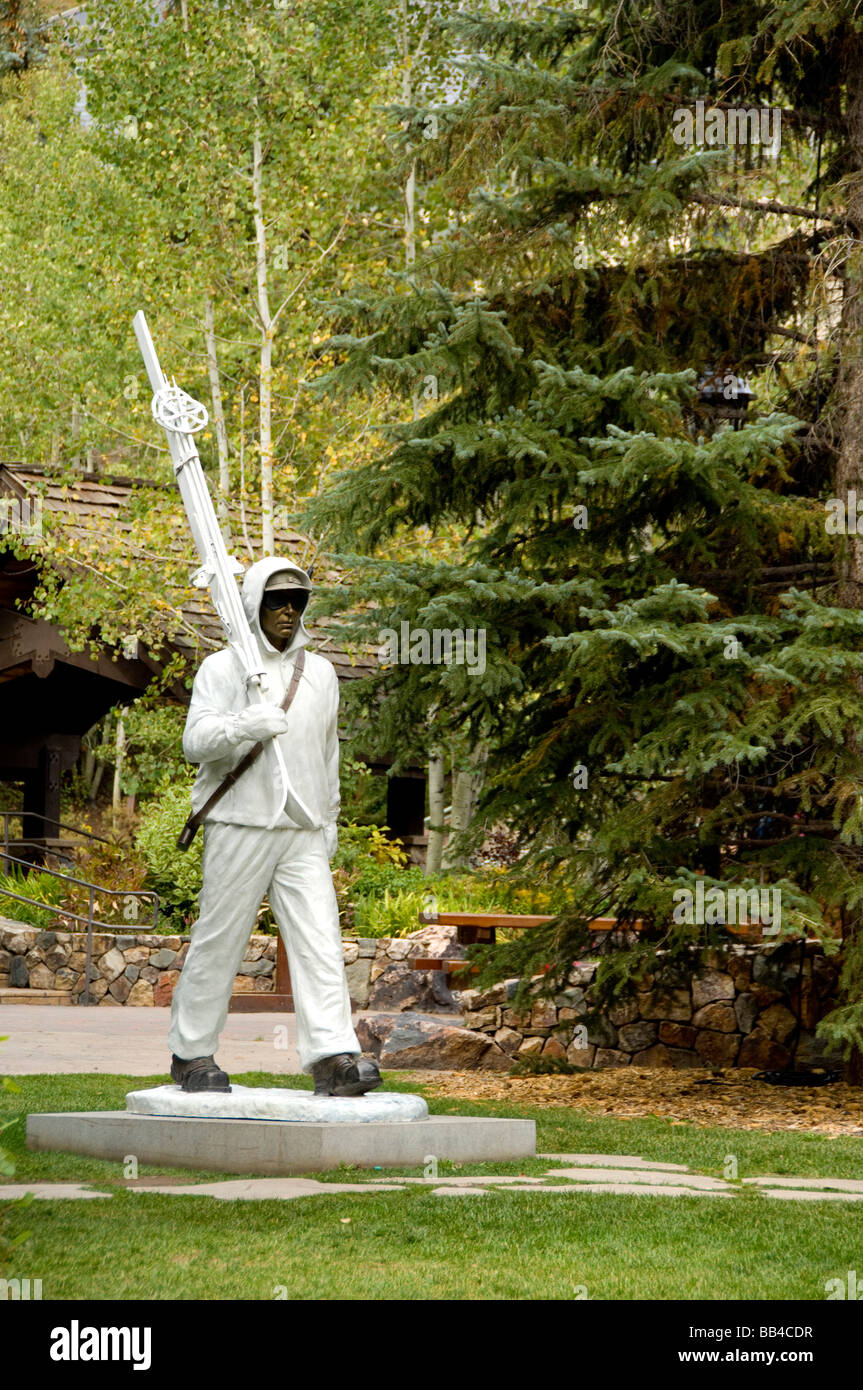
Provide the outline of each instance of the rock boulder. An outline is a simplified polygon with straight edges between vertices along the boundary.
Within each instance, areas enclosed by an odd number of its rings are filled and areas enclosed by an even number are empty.
[[[494,1041],[484,1034],[434,1021],[415,1018],[408,1020],[401,1014],[380,1014],[359,1019],[357,1033],[361,1048],[374,1057],[383,1068],[398,1069],[464,1070],[485,1069],[507,1070],[511,1064],[510,1059]]]

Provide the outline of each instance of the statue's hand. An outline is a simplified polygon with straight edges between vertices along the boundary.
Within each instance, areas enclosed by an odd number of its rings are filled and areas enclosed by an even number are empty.
[[[269,705],[258,705],[249,707],[233,716],[234,727],[237,740],[250,739],[256,742],[287,732],[287,716],[281,708]]]

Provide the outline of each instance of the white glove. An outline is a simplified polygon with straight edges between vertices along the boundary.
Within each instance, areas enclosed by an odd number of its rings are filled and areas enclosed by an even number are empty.
[[[279,707],[265,704],[251,706],[232,716],[233,732],[236,743],[248,739],[256,742],[284,733],[288,730],[286,712]]]
[[[327,855],[330,862],[334,857],[338,848],[338,828],[336,822],[324,827],[324,836]]]

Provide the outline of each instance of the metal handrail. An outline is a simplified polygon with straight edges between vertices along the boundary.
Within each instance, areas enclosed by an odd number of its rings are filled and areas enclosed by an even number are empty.
[[[98,841],[105,844],[114,843],[91,832],[69,824],[43,814],[27,810],[17,810],[15,811],[0,811],[4,826],[4,849],[8,848],[9,841],[8,824],[10,819],[37,819],[46,824],[51,824],[72,831],[89,839]]]
[[[153,902],[153,928],[157,926],[160,902],[158,893],[151,890],[116,890],[51,869],[5,854],[4,858],[10,862],[21,866],[27,870],[47,873],[58,879],[88,888],[88,917],[63,908],[56,907],[57,915],[87,924],[87,939],[84,988],[81,993],[80,1003],[87,1005],[92,1003],[90,995],[90,973],[92,961],[92,938],[94,922],[94,896],[97,891],[117,897],[152,898]],[[6,897],[50,911],[55,905],[14,893],[4,888],[0,888],[0,897]],[[141,926],[117,925],[99,920],[99,927],[113,932],[137,932]]]

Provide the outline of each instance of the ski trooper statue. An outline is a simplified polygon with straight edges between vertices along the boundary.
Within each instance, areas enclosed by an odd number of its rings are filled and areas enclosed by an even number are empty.
[[[363,1058],[352,1022],[335,893],[329,863],[336,851],[339,804],[338,680],[331,662],[312,651],[305,654],[301,678],[287,713],[279,706],[290,684],[299,651],[313,641],[302,620],[312,587],[308,573],[291,563],[271,556],[251,565],[244,577],[241,600],[261,652],[268,681],[265,704],[249,704],[241,664],[230,647],[207,656],[196,675],[183,741],[186,758],[200,765],[192,795],[193,810],[200,810],[255,741],[265,740],[264,754],[244,772],[204,819],[203,877],[199,917],[192,929],[190,949],[174,993],[169,1043],[173,1054],[170,1076],[186,1091],[230,1091],[229,1077],[213,1060],[234,983],[263,895],[267,894],[286,949],[295,999],[300,1066],[314,1077],[316,1095],[359,1095],[382,1084],[375,1063]],[[282,795],[265,742],[276,737],[288,772],[288,790],[278,818],[272,799]]]

